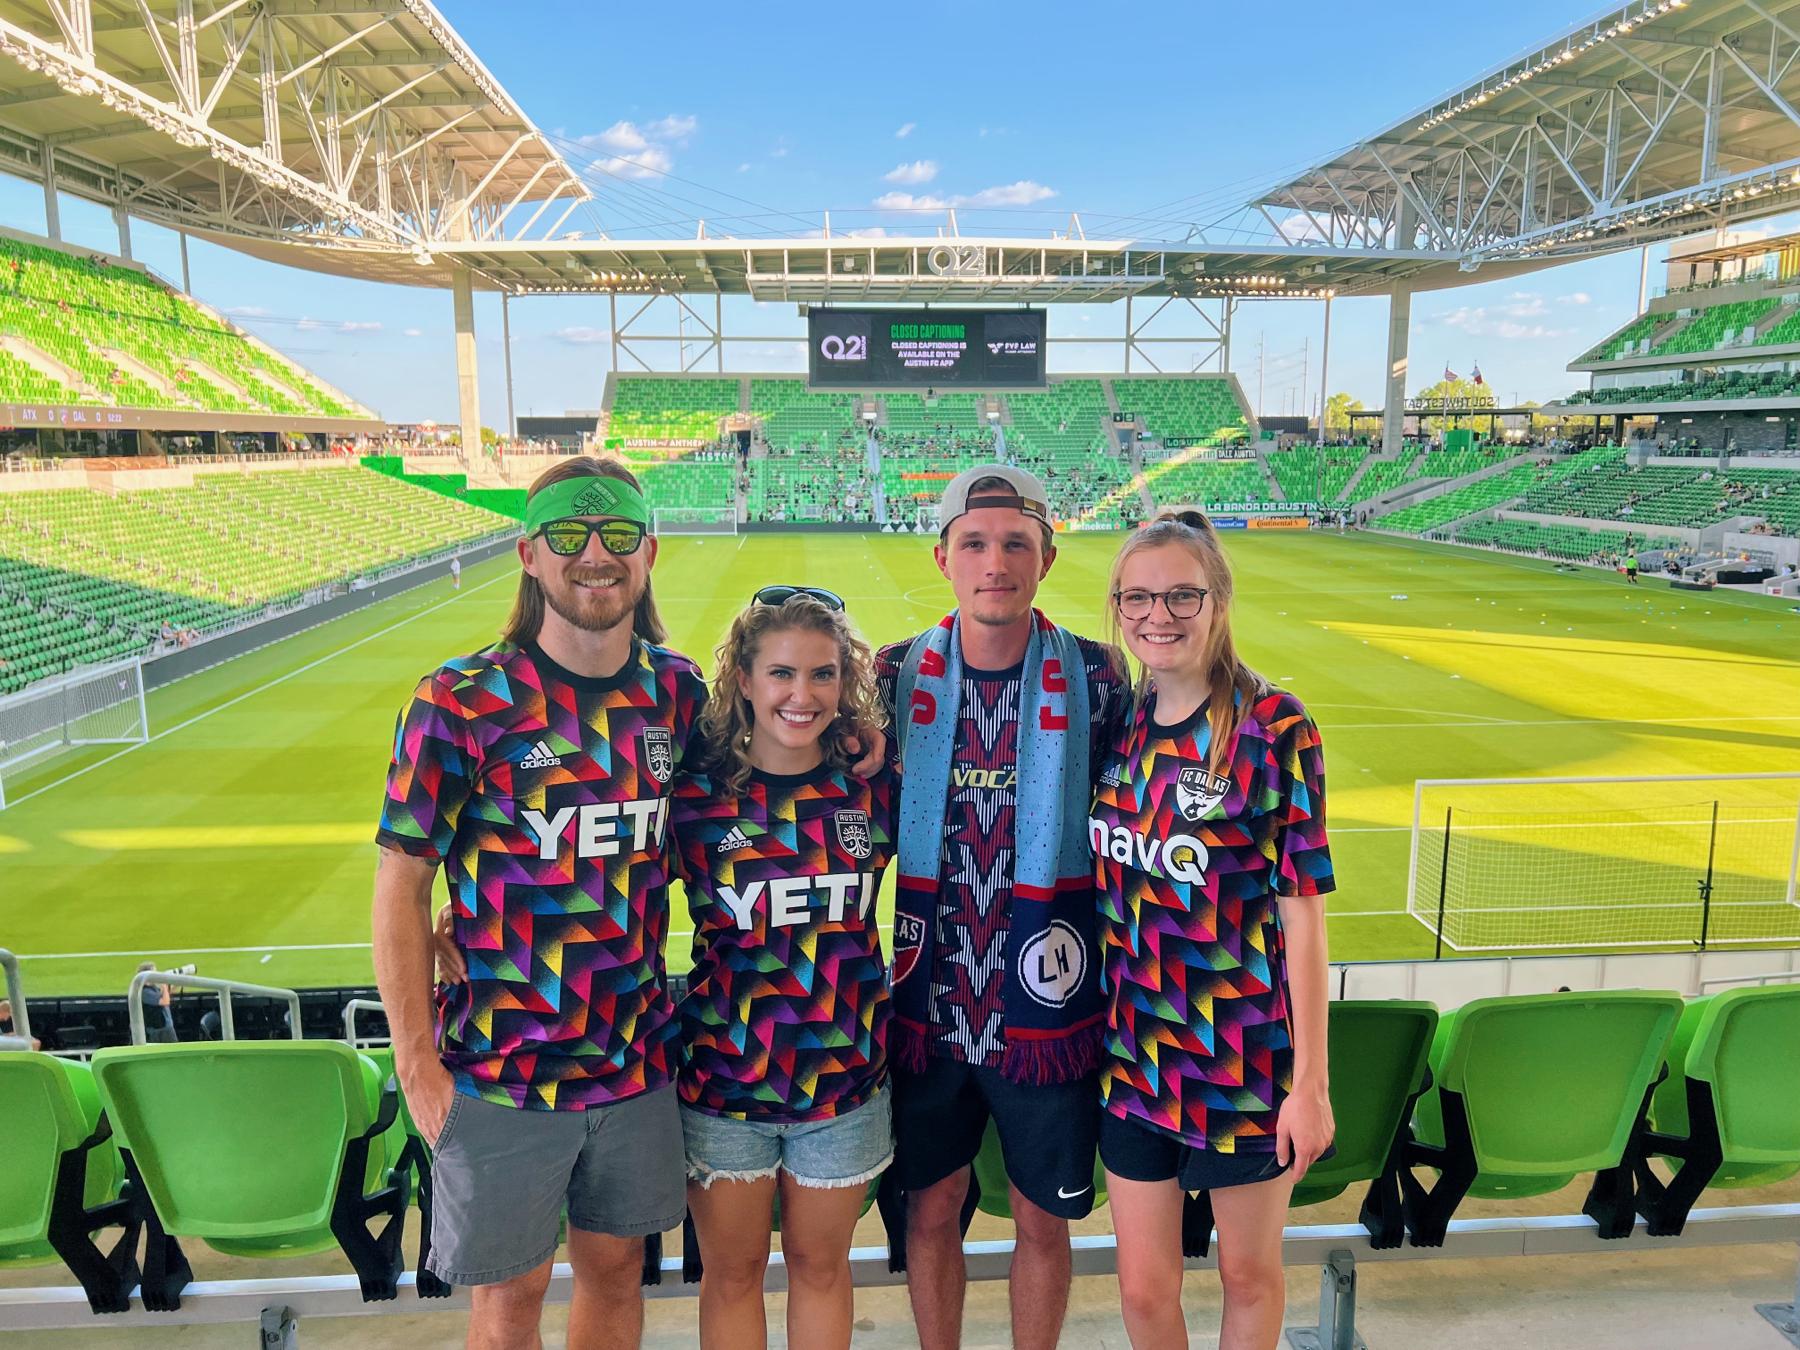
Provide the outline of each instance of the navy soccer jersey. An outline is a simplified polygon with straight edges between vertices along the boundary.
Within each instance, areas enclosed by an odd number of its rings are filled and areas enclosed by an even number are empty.
[[[677,863],[694,921],[693,968],[679,1013],[683,1051],[677,1087],[684,1105],[713,1114],[776,1123],[822,1120],[865,1103],[885,1079],[889,990],[876,913],[879,880],[893,853],[894,779],[886,771],[870,782],[825,766],[805,775],[783,776],[755,771],[739,793],[704,773],[685,774],[677,781],[672,820]]]

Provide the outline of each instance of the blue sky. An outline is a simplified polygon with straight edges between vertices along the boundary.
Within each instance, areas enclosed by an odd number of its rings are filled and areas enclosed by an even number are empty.
[[[707,215],[710,233],[732,232],[724,213],[833,212],[833,230],[942,219],[880,213],[908,201],[959,201],[964,231],[1061,228],[1076,211],[1096,236],[1107,221],[1201,193],[1215,210],[1382,127],[1484,69],[1588,16],[1587,4],[1534,0],[1481,8],[1408,0],[1377,6],[1299,0],[1278,12],[1211,3],[1139,3],[1121,11],[1053,3],[915,4],[896,12],[817,4],[610,6],[543,0],[440,0],[441,8],[495,75],[569,158],[603,165],[601,197],[564,228],[634,233],[630,226]],[[456,418],[449,293],[362,283],[265,264],[201,242],[191,245],[194,292],[394,421]],[[1639,258],[1635,252],[1502,281],[1415,296],[1411,388],[1477,364],[1500,397],[1547,400],[1578,385],[1566,362],[1636,312]],[[605,300],[555,295],[511,304],[516,410],[521,414],[598,407],[608,359]],[[1255,400],[1262,347],[1262,412],[1300,411],[1317,397],[1322,307],[1314,302],[1242,304],[1233,327],[1233,367]],[[1341,299],[1334,305],[1329,386],[1379,405],[1387,300]],[[498,298],[479,297],[477,308],[483,422],[503,423],[505,399]],[[759,335],[799,334],[794,306],[727,302],[726,330]],[[110,251],[118,241],[108,211],[63,198],[64,237]],[[1052,306],[1051,335],[1119,334],[1123,307]],[[36,185],[0,178],[0,224],[41,232],[42,196]],[[135,221],[134,254],[168,279],[181,275],[175,235]],[[736,369],[800,369],[800,345],[744,344],[727,348]],[[1053,346],[1052,371],[1117,370],[1117,348]]]

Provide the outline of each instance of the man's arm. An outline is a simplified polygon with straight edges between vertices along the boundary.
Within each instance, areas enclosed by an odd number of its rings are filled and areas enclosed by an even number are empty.
[[[433,952],[430,903],[438,862],[382,847],[376,879],[372,922],[374,967],[394,1046],[396,1074],[413,1119],[427,1142],[435,1145],[454,1098],[454,1080],[437,1055],[433,1001]]]

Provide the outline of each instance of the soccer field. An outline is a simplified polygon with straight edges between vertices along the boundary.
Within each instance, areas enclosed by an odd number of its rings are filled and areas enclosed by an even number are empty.
[[[1678,592],[1601,573],[1558,574],[1546,563],[1385,538],[1271,533],[1228,537],[1240,584],[1235,626],[1246,660],[1303,699],[1324,730],[1331,840],[1340,884],[1330,903],[1332,956],[1365,959],[1429,956],[1430,934],[1404,912],[1413,785],[1418,778],[1800,771],[1800,619],[1791,602]],[[368,982],[373,832],[395,714],[418,678],[444,658],[488,644],[510,604],[517,564],[505,558],[469,569],[459,593],[445,579],[152,693],[149,744],[58,758],[7,784],[10,807],[0,814],[0,944],[22,955],[31,993],[123,992],[139,959],[198,962],[205,973],[285,986]],[[915,633],[952,604],[924,538],[819,534],[668,539],[654,573],[674,644],[711,668],[711,650],[732,613],[759,583],[802,580],[839,589],[866,636],[878,642]],[[1089,534],[1067,538],[1039,601],[1056,619],[1101,634],[1101,597],[1116,539]],[[685,969],[690,924],[676,895],[670,967]]]

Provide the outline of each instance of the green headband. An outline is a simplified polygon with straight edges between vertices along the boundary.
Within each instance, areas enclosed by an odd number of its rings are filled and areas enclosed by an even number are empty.
[[[611,517],[629,520],[649,529],[650,515],[642,494],[636,487],[620,479],[604,476],[581,476],[558,481],[540,489],[528,498],[525,508],[525,532],[529,537],[551,521],[581,517]]]

